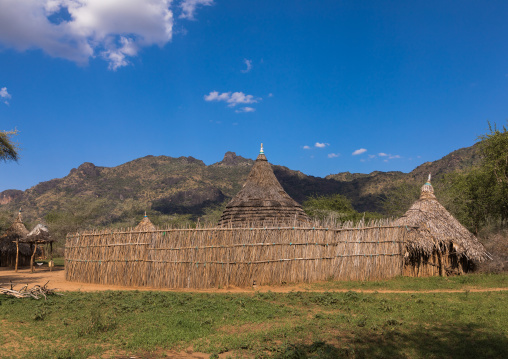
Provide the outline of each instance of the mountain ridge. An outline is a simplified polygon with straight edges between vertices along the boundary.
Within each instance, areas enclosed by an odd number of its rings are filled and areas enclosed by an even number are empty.
[[[67,176],[42,182],[24,191],[6,190],[0,193],[0,211],[6,215],[23,208],[25,221],[45,220],[64,215],[82,218],[80,224],[87,226],[107,226],[117,224],[132,225],[145,210],[153,216],[165,216],[184,215],[198,218],[212,209],[222,206],[238,192],[246,179],[254,160],[239,156],[228,150],[221,161],[208,165],[195,157],[144,156],[114,167],[103,167],[86,162],[70,170]],[[309,176],[299,171],[278,165],[272,165],[275,175],[287,193],[299,203],[313,195],[343,194],[350,199],[355,209],[359,211],[382,211],[382,199],[390,188],[404,182],[411,181],[423,182],[430,171],[435,179],[442,178],[446,173],[463,170],[479,163],[480,159],[478,145],[455,150],[437,161],[424,163],[408,173],[393,171],[388,172],[374,171],[368,174],[342,172],[324,177]]]

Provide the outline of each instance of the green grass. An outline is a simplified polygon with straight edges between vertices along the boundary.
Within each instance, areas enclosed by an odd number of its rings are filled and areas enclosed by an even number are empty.
[[[81,358],[113,354],[163,357],[166,350],[184,350],[190,347],[194,350],[211,354],[226,353],[232,357],[269,358],[383,358],[487,358],[508,357],[508,292],[490,292],[478,293],[465,290],[458,293],[419,293],[299,292],[279,293],[221,294],[121,291],[91,293],[69,292],[62,296],[52,296],[46,301],[0,296],[0,345],[2,357],[61,358]],[[444,284],[434,278],[418,281],[420,286],[433,289]],[[396,289],[410,287],[403,277],[392,281],[386,281]],[[496,277],[491,283],[497,288],[503,280]],[[459,279],[449,278],[448,282],[456,283]],[[478,285],[473,275],[470,280]]]
[[[508,288],[508,275],[504,274],[468,274],[468,275],[449,277],[424,277],[420,278],[408,277],[396,277],[392,279],[375,281],[330,281],[310,284],[305,288],[309,290],[380,290],[415,291],[444,290],[460,290],[490,288]]]

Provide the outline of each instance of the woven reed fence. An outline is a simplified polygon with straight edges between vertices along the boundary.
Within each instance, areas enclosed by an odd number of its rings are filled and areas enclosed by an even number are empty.
[[[405,228],[390,226],[369,227],[344,229],[298,228],[244,228],[169,229],[146,232],[124,231],[95,231],[67,236],[65,257],[66,279],[70,281],[130,286],[141,286],[175,288],[212,288],[232,286],[245,287],[252,286],[254,282],[260,285],[296,282],[310,282],[329,279],[346,280],[365,280],[387,278],[402,275]]]

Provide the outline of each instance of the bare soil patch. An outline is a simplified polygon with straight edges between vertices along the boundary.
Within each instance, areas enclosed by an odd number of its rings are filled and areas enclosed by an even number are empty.
[[[255,286],[248,288],[229,287],[219,289],[215,288],[205,289],[172,289],[168,288],[134,287],[87,283],[72,282],[65,280],[65,270],[62,268],[57,268],[52,271],[45,267],[37,268],[33,274],[29,268],[19,269],[17,273],[12,269],[8,268],[0,268],[0,285],[6,287],[12,284],[15,289],[27,284],[31,287],[35,285],[43,285],[49,281],[48,288],[57,289],[60,291],[77,291],[88,292],[114,290],[162,291],[187,292],[216,293],[242,293],[267,292],[288,293],[294,291],[335,292],[343,292],[354,291],[364,293],[453,293],[464,292],[464,289],[411,290],[357,289],[310,289],[308,284],[304,283],[291,285],[277,286]],[[483,292],[508,291],[506,287],[498,288],[472,288],[467,290],[471,292]]]

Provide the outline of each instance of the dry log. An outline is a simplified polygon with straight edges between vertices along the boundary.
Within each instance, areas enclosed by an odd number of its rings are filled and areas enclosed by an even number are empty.
[[[0,284],[0,294],[8,295],[17,298],[30,298],[39,299],[43,296],[46,300],[48,295],[63,295],[55,291],[58,289],[51,289],[47,287],[48,282],[42,286],[36,284],[33,288],[28,288],[28,284],[24,286],[19,290],[14,290],[11,282],[10,288],[3,287],[3,284]]]

